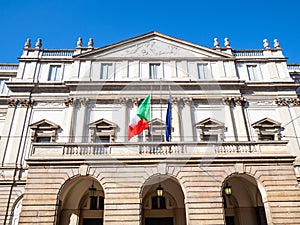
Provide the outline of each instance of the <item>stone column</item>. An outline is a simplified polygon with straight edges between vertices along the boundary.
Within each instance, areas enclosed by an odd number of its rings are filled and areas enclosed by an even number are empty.
[[[180,111],[179,107],[180,101],[180,99],[178,98],[173,98],[172,101],[172,123],[171,121],[172,126],[172,130],[173,130],[172,134],[171,138],[172,137],[171,141],[178,142],[182,141],[181,140],[181,128]]]
[[[64,121],[66,129],[64,132],[64,141],[67,142],[72,142],[73,140],[73,123],[75,110],[74,109],[74,99],[72,98],[66,98],[64,104],[65,102],[65,106],[68,107],[65,112],[64,119]]]
[[[16,99],[10,99],[8,102],[8,107],[5,121],[4,126],[2,132],[2,134],[8,134],[3,136],[2,135],[0,142],[0,154],[2,166],[3,166],[5,162],[6,154],[8,154],[7,149],[8,151],[7,146],[8,142],[11,136],[13,122],[15,119],[15,115],[18,102],[18,100]]]
[[[117,140],[121,142],[126,142],[128,139],[128,126],[130,118],[129,117],[129,106],[130,102],[128,98],[122,97],[119,100],[120,105],[121,107],[118,113],[118,117],[113,119],[117,121],[112,121],[119,125],[119,132],[117,136]]]
[[[227,98],[223,98],[223,102],[225,109],[225,125],[228,128],[226,134],[224,135],[227,142],[228,141],[236,141],[237,135],[236,129],[235,120],[233,113],[233,109],[234,107],[233,102],[231,97],[225,97]]]
[[[74,135],[75,133],[74,140],[76,142],[84,142],[85,140],[85,136],[87,135],[88,131],[86,122],[86,118],[87,104],[88,99],[84,98],[80,98],[82,99],[78,99],[75,104],[75,112],[76,110],[74,121],[75,122],[74,127]]]
[[[236,97],[232,100],[234,100],[235,110],[234,109],[235,114],[236,124],[238,136],[237,135],[237,140],[240,141],[248,141],[249,139],[249,133],[248,129],[244,112],[244,107],[246,100],[245,98],[241,97]]]
[[[192,122],[191,112],[191,108],[192,98],[183,98],[183,106],[181,111],[182,127],[182,140],[185,141],[193,141],[194,139],[193,130],[194,128]]]

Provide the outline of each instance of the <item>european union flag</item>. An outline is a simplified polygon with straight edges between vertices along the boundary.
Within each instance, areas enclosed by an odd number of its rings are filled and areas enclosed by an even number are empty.
[[[171,127],[172,111],[172,104],[171,99],[169,99],[168,104],[168,106],[166,116],[166,141],[168,141],[169,143],[171,136]]]

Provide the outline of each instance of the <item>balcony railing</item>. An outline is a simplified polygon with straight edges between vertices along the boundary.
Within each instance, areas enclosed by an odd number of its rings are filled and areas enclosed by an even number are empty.
[[[0,64],[0,70],[18,70],[18,66],[20,65],[16,64]]]
[[[263,50],[234,50],[233,53],[234,56],[238,56],[242,57],[249,56],[263,56]]]
[[[42,56],[73,56],[74,52],[74,50],[62,50],[58,49],[56,50],[50,49],[52,50],[48,49],[44,49],[42,53]]]
[[[287,66],[289,71],[300,71],[300,64],[288,64]]]
[[[51,157],[75,158],[87,158],[111,156],[121,157],[142,156],[173,156],[210,155],[241,155],[266,154],[287,153],[286,148],[287,141],[262,141],[260,142],[217,142],[219,143],[211,142],[178,142],[174,143],[158,142],[146,143],[142,142],[130,143],[105,143],[101,144],[97,143],[33,143],[30,154],[31,158],[41,157],[44,158]]]

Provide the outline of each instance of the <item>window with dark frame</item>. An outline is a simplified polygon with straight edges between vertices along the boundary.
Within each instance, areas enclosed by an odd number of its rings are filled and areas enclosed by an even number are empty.
[[[160,63],[150,63],[149,66],[149,79],[157,79],[161,78],[160,69]]]
[[[48,77],[48,81],[57,81],[61,80],[61,65],[50,65],[49,75]]]

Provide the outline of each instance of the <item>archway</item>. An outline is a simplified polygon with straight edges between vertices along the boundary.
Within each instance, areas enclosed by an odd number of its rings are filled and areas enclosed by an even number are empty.
[[[144,184],[142,192],[142,225],[186,225],[186,216],[184,200],[184,195],[180,185],[176,180],[168,176],[159,175],[161,176],[156,176],[150,179]]]
[[[22,206],[23,199],[23,195],[21,195],[15,202],[12,208],[12,213],[11,220],[10,224],[13,225],[17,225],[19,224],[19,220]]]
[[[223,191],[223,197],[224,209],[226,225],[267,225],[266,216],[261,194],[258,188],[256,180],[252,177],[248,175],[242,174],[236,174],[231,176],[224,182]]]
[[[103,225],[104,197],[104,193],[103,189],[98,181],[90,177],[86,176],[81,176],[70,180],[64,184],[60,192],[58,201],[59,201],[58,218],[57,225]]]

